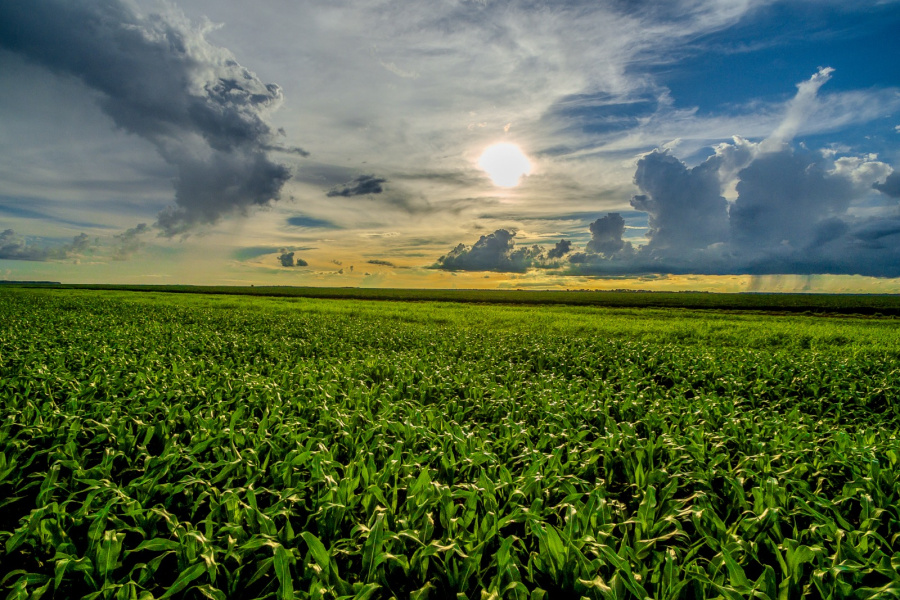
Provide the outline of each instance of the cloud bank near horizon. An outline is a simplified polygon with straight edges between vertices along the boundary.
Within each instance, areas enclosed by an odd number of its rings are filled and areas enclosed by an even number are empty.
[[[6,229],[0,233],[0,260],[12,260],[41,262],[51,260],[76,259],[92,249],[94,244],[87,234],[81,233],[73,237],[70,243],[59,245],[51,245],[31,243],[21,236],[17,235],[13,229]]]
[[[638,161],[634,181],[640,192],[631,199],[632,208],[648,214],[647,243],[637,247],[624,240],[625,218],[613,212],[589,224],[590,239],[582,250],[569,253],[562,273],[570,275],[609,276],[653,273],[723,275],[812,274],[861,275],[876,277],[900,277],[900,210],[895,206],[876,216],[858,216],[850,209],[874,188],[891,197],[891,166],[868,157],[839,157],[784,145],[775,151],[764,151],[764,144],[738,138],[718,146],[714,155],[692,168],[666,150],[653,150]],[[542,250],[515,247],[515,232],[502,229],[482,237],[471,247],[461,244],[437,261],[436,267],[445,270],[481,270],[523,272],[530,268],[555,268],[561,265],[544,263]],[[727,183],[734,183],[738,197],[731,203],[723,196]],[[729,181],[729,174],[738,164],[740,168]]]

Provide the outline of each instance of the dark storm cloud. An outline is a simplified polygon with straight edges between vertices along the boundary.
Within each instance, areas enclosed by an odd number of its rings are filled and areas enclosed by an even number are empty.
[[[279,86],[264,83],[237,62],[229,51],[206,42],[203,29],[194,26],[172,8],[166,15],[140,15],[124,0],[102,0],[95,2],[72,2],[65,0],[0,0],[0,48],[17,53],[58,73],[76,77],[99,94],[99,106],[122,129],[150,141],[165,160],[176,168],[175,204],[161,213],[157,224],[168,237],[188,232],[194,226],[216,222],[223,214],[274,201],[290,175],[287,168],[268,159],[268,150],[305,154],[301,149],[279,148],[273,141],[274,135],[263,115],[280,104],[282,96]]]
[[[569,240],[561,240],[548,252],[547,257],[550,259],[556,259],[561,258],[572,250],[572,244]]]
[[[693,168],[688,168],[684,163],[667,153],[656,150],[640,158],[633,181],[643,193],[632,198],[631,205],[636,209],[649,214],[649,243],[644,247],[648,251],[659,251],[666,253],[688,249],[699,249],[724,240],[728,232],[728,203],[721,194],[721,186],[718,174],[718,160],[711,159]]]
[[[327,194],[328,197],[347,197],[374,194],[379,194],[383,192],[382,184],[386,183],[386,179],[380,178],[373,175],[361,175],[344,184],[331,189]]]
[[[892,244],[896,244],[898,240],[896,236],[900,236],[900,220],[896,219],[885,219],[881,220],[871,220],[856,228],[851,233],[852,237],[864,245],[871,248],[885,248],[885,243]]]
[[[606,255],[612,255],[619,251],[624,247],[625,243],[622,238],[625,230],[625,221],[619,213],[610,213],[606,216],[598,219],[590,224],[589,228],[592,238],[587,244],[586,251]]]
[[[541,255],[541,250],[538,246],[516,248],[513,239],[517,233],[504,229],[499,229],[492,233],[481,236],[479,240],[471,247],[461,243],[449,253],[439,258],[434,267],[439,269],[451,271],[486,271],[509,272],[525,272]]]
[[[295,252],[284,249],[280,249],[278,259],[282,267],[303,267],[308,266],[308,262],[300,258],[295,258]]]
[[[368,264],[384,266],[391,267],[395,267],[396,265],[389,261],[378,259],[372,259],[367,261]]]
[[[873,185],[874,189],[880,191],[886,195],[893,198],[900,198],[900,171],[895,170],[889,175],[883,183],[876,183]]]
[[[283,251],[278,258],[282,267],[294,267],[294,252]]]
[[[804,248],[812,244],[817,236],[821,239],[820,225],[826,220],[845,214],[855,191],[852,182],[839,174],[830,173],[817,156],[804,151],[798,152],[785,150],[761,155],[739,173],[740,180],[737,184],[738,197],[730,211],[730,223],[733,243],[745,253],[781,246]]]
[[[58,260],[76,257],[92,249],[93,245],[87,235],[83,233],[75,235],[71,243],[60,246],[37,245],[33,243],[29,243],[10,228],[0,232],[0,260],[46,261],[51,260]]]

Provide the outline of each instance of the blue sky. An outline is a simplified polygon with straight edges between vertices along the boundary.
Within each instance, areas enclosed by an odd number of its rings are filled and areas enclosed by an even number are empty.
[[[0,0],[0,255],[0,278],[92,282],[447,287],[617,288],[900,292],[900,64],[896,61],[899,2],[684,0],[669,2],[547,2],[451,1],[428,3],[266,0],[249,7],[235,0],[106,0],[88,3]],[[482,151],[499,142],[518,144],[533,167],[516,187],[499,187],[478,165]]]

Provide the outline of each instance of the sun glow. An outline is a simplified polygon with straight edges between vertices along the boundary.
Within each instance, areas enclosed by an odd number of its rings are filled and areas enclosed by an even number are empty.
[[[530,161],[517,145],[510,143],[498,143],[490,146],[485,149],[478,161],[478,165],[490,178],[496,186],[508,188],[518,186],[523,176],[528,176],[532,169]]]

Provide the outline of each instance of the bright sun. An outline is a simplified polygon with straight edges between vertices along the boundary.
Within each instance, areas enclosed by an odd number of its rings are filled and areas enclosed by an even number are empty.
[[[478,161],[478,165],[491,179],[494,184],[500,187],[516,187],[520,182],[522,177],[531,174],[531,163],[519,147],[511,143],[498,143],[490,146],[485,149]]]

